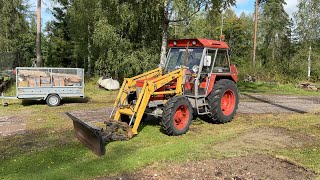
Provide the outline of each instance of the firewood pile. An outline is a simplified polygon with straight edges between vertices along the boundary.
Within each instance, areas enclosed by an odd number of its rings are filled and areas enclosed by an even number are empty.
[[[22,70],[21,69],[18,73],[18,87],[51,87],[56,86],[54,87],[73,86],[80,86],[82,81],[81,77],[77,75],[60,73],[49,73],[42,71]]]
[[[302,83],[298,84],[297,88],[300,88],[306,90],[315,91],[319,91],[320,90],[320,86],[318,85],[306,82],[307,83]]]
[[[256,77],[254,76],[249,75],[244,78],[244,82],[256,82]]]

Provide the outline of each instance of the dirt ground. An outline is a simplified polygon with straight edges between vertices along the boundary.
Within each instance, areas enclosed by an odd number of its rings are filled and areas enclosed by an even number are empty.
[[[165,167],[159,167],[158,164],[153,164],[133,173],[116,176],[99,178],[102,179],[115,179],[113,180],[128,179],[134,180],[143,179],[155,179],[159,180],[172,179],[233,179],[237,180],[244,179],[296,179],[315,179],[315,173],[305,168],[281,158],[258,154],[254,152],[265,152],[269,150],[291,147],[300,147],[310,144],[315,141],[315,137],[295,133],[284,128],[278,128],[264,127],[262,128],[256,128],[241,135],[236,138],[229,141],[213,145],[212,150],[217,151],[235,153],[235,157],[233,157],[222,159],[213,159],[202,161],[194,161],[181,164],[172,164],[168,163]],[[244,155],[238,156],[239,153]]]
[[[193,180],[194,179],[221,179],[228,180],[257,179],[295,179],[299,180],[304,179],[311,179],[315,178],[315,174],[312,172],[304,168],[282,159],[277,158],[264,155],[251,155],[249,156],[244,156],[221,159],[216,159],[201,161],[195,161],[182,164],[169,164],[165,167],[160,168],[155,164],[145,168],[143,170],[129,174],[125,174],[118,176],[98,178],[98,179],[113,180],[145,180],[152,179],[156,180],[179,179]]]
[[[197,161],[187,162],[183,164],[169,164],[164,167],[158,164],[152,164],[134,173],[126,174],[110,177],[102,177],[99,179],[196,179],[315,179],[315,173],[291,162],[275,157],[258,154],[254,152],[266,152],[273,149],[301,147],[310,144],[315,141],[315,137],[308,136],[295,133],[283,128],[278,128],[265,127],[261,128],[257,128],[240,135],[234,139],[220,144],[216,144],[211,148],[215,151],[227,152],[236,156],[223,159],[214,159],[203,161]],[[291,96],[275,95],[245,95],[241,94],[238,113],[243,114],[275,113],[279,114],[284,113],[306,113],[320,111],[320,97],[314,97]],[[6,116],[0,118],[0,137],[8,136],[25,132],[27,121],[21,116]],[[95,109],[87,111],[80,110],[72,112],[72,114],[88,122],[95,122],[97,119],[102,120],[107,119],[112,109],[108,107],[103,109]]]
[[[266,151],[274,149],[287,148],[297,148],[310,145],[314,143],[317,140],[316,137],[304,135],[284,128],[266,127],[262,127],[260,128],[256,128],[249,131],[227,142],[224,142],[213,147],[214,150],[217,151],[233,153],[238,153],[236,154],[242,153],[260,151]]]
[[[11,135],[24,133],[26,128],[26,123],[24,119],[22,117],[18,116],[3,116],[5,117],[0,117],[0,139],[2,135],[3,136],[9,136]]]

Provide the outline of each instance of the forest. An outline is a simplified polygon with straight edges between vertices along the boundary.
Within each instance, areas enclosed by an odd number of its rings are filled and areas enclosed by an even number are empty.
[[[225,40],[231,48],[231,60],[239,69],[241,77],[254,76],[261,80],[282,82],[284,83],[308,80],[308,60],[309,54],[311,61],[311,74],[310,81],[320,81],[320,0],[299,0],[298,9],[291,17],[284,11],[285,0],[259,0],[257,46],[256,62],[252,61],[254,25],[254,13],[237,15],[232,8],[236,5],[236,0],[105,0],[55,0],[52,12],[54,19],[46,23],[42,32],[42,66],[49,67],[79,67],[84,68],[87,76],[106,75],[120,80],[124,77],[135,75],[157,67],[165,58],[165,49],[167,40],[181,38],[200,38],[220,39],[221,31],[225,36]],[[36,56],[35,40],[36,34],[36,17],[35,12],[30,11],[30,2],[23,0],[0,0],[0,54],[19,54],[18,59],[20,66],[31,66],[35,60]]]

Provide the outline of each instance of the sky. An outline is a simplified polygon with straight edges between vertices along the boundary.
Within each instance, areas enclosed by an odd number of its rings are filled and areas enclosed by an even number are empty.
[[[234,7],[234,9],[237,15],[239,15],[243,12],[248,13],[252,13],[254,12],[254,8],[255,0],[237,0],[236,7]],[[297,11],[297,8],[298,0],[286,0],[284,1],[288,4],[285,7],[285,11],[292,17],[293,12]]]
[[[52,8],[54,5],[52,1],[53,0],[41,0],[42,3],[41,4],[42,8],[41,6],[41,18],[42,28],[46,27],[45,26],[45,23],[51,20],[53,20],[54,17],[53,16],[51,12]],[[36,13],[37,5],[37,0],[29,0],[29,4],[31,5],[31,11],[35,11]]]
[[[248,13],[253,13],[254,11],[254,4],[255,0],[237,0],[236,6],[234,7],[233,8],[238,16],[243,12]],[[52,10],[52,8],[54,5],[52,0],[42,0],[42,8],[41,12],[42,16],[42,28],[44,28],[46,22],[47,22],[53,19],[53,17],[50,11]],[[297,10],[297,8],[298,0],[285,0],[287,4],[285,7],[286,12],[291,16],[293,15],[291,14]],[[32,7],[32,11],[36,11],[37,0],[29,0],[29,3]]]

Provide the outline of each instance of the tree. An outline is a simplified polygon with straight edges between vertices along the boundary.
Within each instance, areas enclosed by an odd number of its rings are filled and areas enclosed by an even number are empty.
[[[14,51],[18,50],[16,48],[19,43],[18,38],[17,38],[19,35],[24,33],[28,28],[28,23],[26,19],[27,9],[27,5],[23,4],[23,0],[0,0],[0,22],[1,26],[0,31],[0,51],[11,52],[9,51]]]
[[[260,48],[260,53],[262,56],[262,65],[266,65],[269,61],[269,65],[275,67],[275,60],[279,61],[282,57],[280,48],[281,40],[286,35],[287,29],[289,22],[289,18],[288,14],[284,11],[284,5],[286,4],[284,0],[269,0],[260,3],[261,9],[260,24],[261,24],[260,28],[260,33],[262,40],[263,38],[262,45]]]
[[[320,20],[319,22],[320,16],[320,0],[299,0],[298,9],[298,10],[294,15],[296,22],[297,26],[297,30],[300,41],[300,42],[304,41],[309,43],[313,42],[318,41],[320,40]]]
[[[320,24],[319,20],[320,16],[320,0],[300,0],[298,6],[298,11],[294,15],[296,22],[296,29],[298,41],[300,43],[300,47],[298,53],[301,56],[298,60],[302,63],[306,62],[308,58],[314,59],[318,59],[319,55],[320,51],[318,50],[320,45]],[[313,71],[319,68],[316,62],[312,62],[312,74],[317,77],[312,79],[319,79],[319,72]],[[302,66],[306,69],[310,64]],[[307,56],[309,54],[313,56]],[[308,52],[309,48],[311,50]],[[312,48],[312,55],[311,53]]]
[[[15,59],[11,59],[11,62],[15,60],[20,62],[15,62],[16,65],[31,65],[31,61],[29,61],[35,57],[35,50],[34,52],[35,42],[34,15],[28,10],[30,6],[25,1],[21,0],[0,0],[0,22],[1,26],[0,31],[0,52],[3,52],[16,54]]]
[[[67,0],[58,0],[59,7],[53,7],[53,15],[56,19],[51,22],[47,23],[45,31],[48,35],[47,34],[48,42],[47,58],[45,61],[45,66],[67,67],[74,66],[73,55],[73,48],[69,30],[70,19],[68,15],[69,1]]]
[[[36,42],[36,62],[38,67],[41,67],[42,66],[41,53],[41,0],[37,0],[37,25]]]
[[[160,57],[160,66],[164,66],[165,61],[166,57],[166,50],[168,38],[168,31],[170,23],[185,22],[183,23],[190,21],[192,17],[202,10],[206,10],[213,13],[219,13],[223,10],[231,6],[231,5],[235,5],[235,0],[192,0],[188,1],[182,0],[163,0],[162,7],[163,11],[162,30],[162,41]]]
[[[252,36],[253,38],[253,29],[247,27],[253,27],[253,15],[247,15],[243,13],[238,18],[235,13],[235,12],[230,9],[226,11],[225,16],[225,21],[223,31],[224,35],[225,33],[226,40],[231,49],[233,62],[240,66],[249,66],[250,62],[249,60],[251,57],[251,52],[253,45]]]
[[[160,31],[159,27],[161,21],[159,11],[160,10],[158,1],[139,0],[141,1],[124,1],[126,2],[114,1],[108,2],[102,1],[98,4],[97,21],[95,25],[95,30],[93,34],[93,43],[98,52],[97,53],[98,55],[96,63],[96,67],[98,70],[115,77],[121,77],[125,75],[134,75],[145,71],[155,67],[157,63],[155,61],[159,55],[157,52],[159,48],[159,38]],[[144,54],[146,57],[142,58]]]

